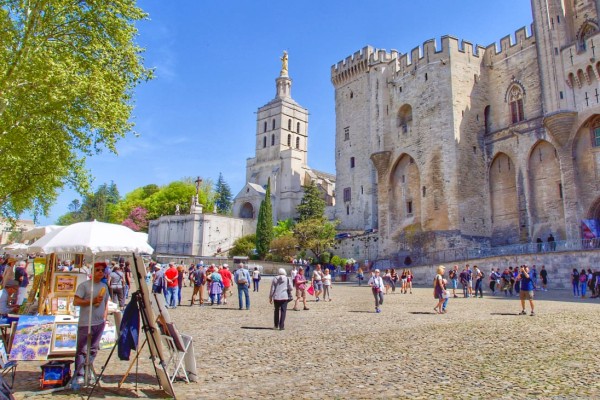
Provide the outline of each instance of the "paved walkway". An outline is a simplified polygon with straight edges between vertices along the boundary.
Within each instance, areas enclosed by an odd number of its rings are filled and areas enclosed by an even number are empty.
[[[251,293],[252,310],[238,311],[237,292],[233,304],[216,307],[183,306],[171,311],[180,331],[194,336],[200,378],[198,383],[188,384],[177,382],[174,386],[179,399],[288,399],[309,399],[408,398],[439,399],[466,398],[581,399],[600,398],[600,383],[597,378],[598,356],[600,352],[600,301],[592,299],[574,299],[567,291],[539,292],[536,302],[536,316],[517,316],[520,307],[516,298],[495,297],[450,299],[449,312],[444,315],[433,314],[432,288],[416,288],[413,294],[393,294],[386,296],[381,314],[375,314],[370,289],[347,285],[336,285],[332,290],[334,302],[309,302],[310,311],[289,311],[285,331],[273,331],[272,308],[268,303],[268,279],[263,279],[260,293]],[[123,389],[117,390],[116,384],[129,364],[113,357],[103,388],[94,394],[94,398],[162,398],[155,381],[145,352],[140,365],[140,391],[134,392],[133,375]],[[19,363],[15,398],[33,396],[37,399],[69,399],[80,398],[71,392],[42,396],[36,395],[40,363]],[[98,369],[108,353],[104,350],[96,363]],[[184,298],[190,299],[190,288],[184,288]]]

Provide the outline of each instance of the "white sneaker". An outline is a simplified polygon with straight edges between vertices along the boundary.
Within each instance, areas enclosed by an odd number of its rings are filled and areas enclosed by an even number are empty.
[[[84,383],[84,377],[82,376],[77,376],[75,380],[75,383],[79,385],[83,385]]]

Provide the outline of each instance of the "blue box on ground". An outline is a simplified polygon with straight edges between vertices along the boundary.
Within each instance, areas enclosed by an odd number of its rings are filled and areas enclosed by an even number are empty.
[[[61,387],[66,385],[71,378],[71,368],[70,366],[73,360],[53,360],[41,366],[42,371],[42,375],[40,379],[40,385],[41,389]]]

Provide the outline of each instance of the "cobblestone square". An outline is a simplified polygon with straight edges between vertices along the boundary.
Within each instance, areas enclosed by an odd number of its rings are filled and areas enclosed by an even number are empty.
[[[310,311],[288,311],[285,331],[273,330],[273,308],[268,302],[269,278],[264,278],[259,293],[251,293],[251,310],[238,310],[237,290],[227,306],[189,306],[190,288],[184,288],[182,306],[170,311],[181,333],[193,335],[199,375],[199,383],[176,382],[174,386],[178,399],[284,399],[288,398],[325,399],[395,398],[451,399],[456,398],[590,399],[600,397],[600,384],[597,379],[600,311],[598,300],[574,298],[568,291],[536,292],[536,316],[519,316],[520,307],[518,297],[491,296],[484,291],[484,298],[450,298],[447,314],[439,315],[432,310],[436,303],[429,287],[416,287],[411,294],[387,294],[380,315],[374,312],[373,298],[368,288],[347,284],[336,284],[332,289],[333,302],[309,302]],[[116,386],[129,364],[113,355],[101,388],[94,393],[94,398],[162,398],[145,349],[139,364],[139,391],[135,393],[134,374],[120,390]],[[43,396],[37,395],[40,362],[20,362],[15,385],[17,399],[33,396],[37,399],[73,399],[85,395],[66,391]],[[95,364],[98,371],[109,351],[102,351]]]

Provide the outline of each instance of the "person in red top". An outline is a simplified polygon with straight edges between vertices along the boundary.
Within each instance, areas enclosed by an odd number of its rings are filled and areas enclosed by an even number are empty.
[[[223,304],[227,304],[227,299],[229,291],[230,293],[230,288],[232,284],[233,277],[230,271],[229,272],[228,264],[223,264],[223,268],[218,271],[221,276],[223,285]]]
[[[165,271],[164,276],[167,284],[166,297],[167,308],[176,308],[178,300],[178,289],[179,291],[178,279],[179,273],[176,267],[174,262],[170,262],[167,270]]]

